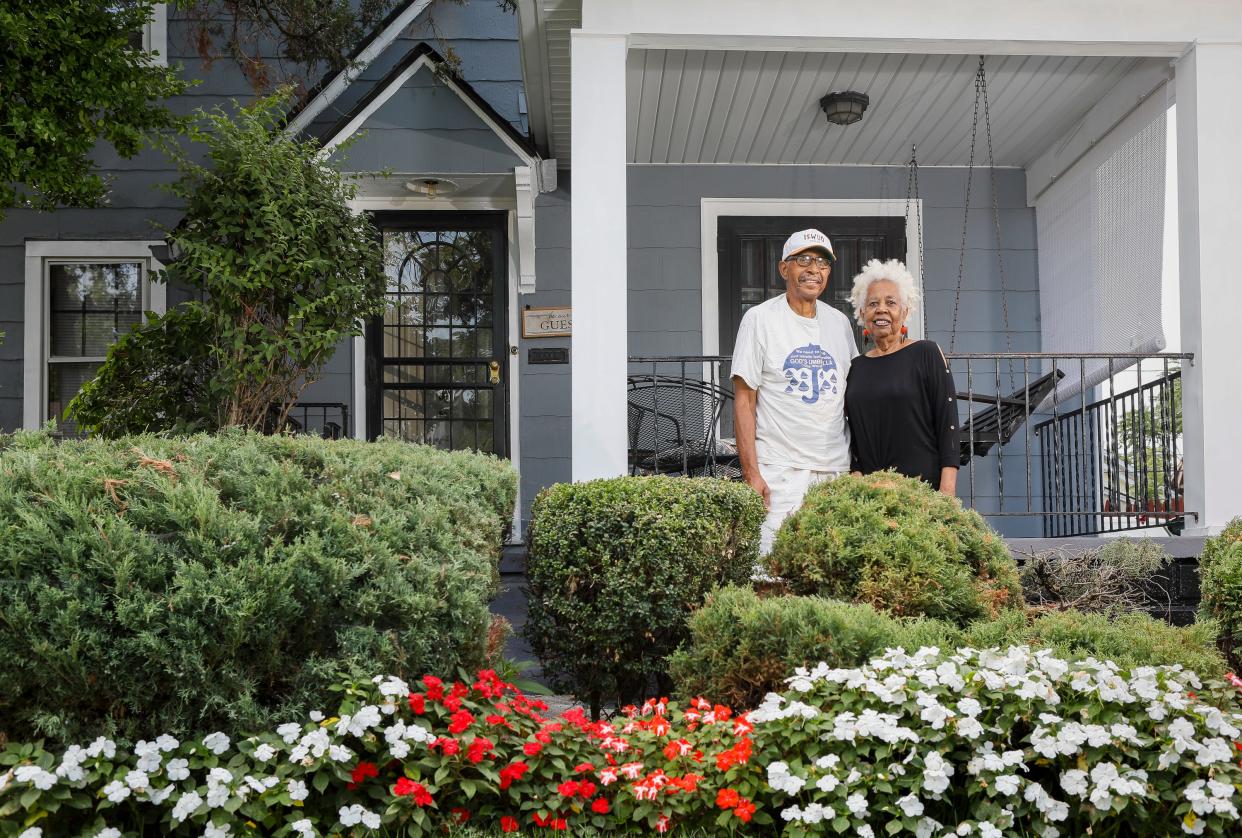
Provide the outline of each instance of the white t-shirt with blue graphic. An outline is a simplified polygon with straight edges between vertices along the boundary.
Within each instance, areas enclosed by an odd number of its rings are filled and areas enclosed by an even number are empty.
[[[783,294],[748,310],[742,318],[735,344],[731,373],[757,391],[756,443],[758,463],[822,471],[849,471],[849,433],[844,414],[844,392],[851,361],[858,353],[851,325],[846,315],[818,300],[816,317],[804,317],[794,312]]]

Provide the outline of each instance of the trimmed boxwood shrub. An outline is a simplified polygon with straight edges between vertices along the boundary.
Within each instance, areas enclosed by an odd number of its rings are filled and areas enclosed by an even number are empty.
[[[1216,626],[1212,620],[1202,621],[1190,626],[1179,627],[1138,612],[1122,613],[1114,616],[1070,610],[1041,612],[1014,610],[1001,615],[998,619],[973,623],[966,629],[961,643],[978,648],[986,648],[1025,644],[1035,648],[1051,648],[1060,656],[1071,659],[1093,657],[1112,660],[1124,668],[1132,667],[1180,664],[1206,678],[1221,679],[1227,671],[1225,661],[1215,648]]]
[[[1202,616],[1214,618],[1220,625],[1220,647],[1235,670],[1242,668],[1242,656],[1238,653],[1242,644],[1242,516],[1233,519],[1219,535],[1206,540],[1199,564]]]
[[[636,699],[647,690],[651,679],[665,677],[665,658],[686,636],[686,618],[715,584],[747,582],[757,561],[760,526],[765,514],[761,498],[745,484],[720,480],[661,477],[626,477],[552,486],[537,497],[532,509],[527,567],[529,613],[524,631],[553,686],[587,699],[597,715],[603,698]]]
[[[769,573],[784,579],[792,592],[867,603],[897,616],[929,616],[961,624],[1022,603],[1016,565],[1001,539],[975,511],[963,509],[959,501],[935,491],[926,484],[888,471],[864,476],[846,475],[810,489],[801,508],[789,517],[778,532],[768,562]]]
[[[824,662],[833,667],[856,668],[888,648],[901,646],[912,651],[926,645],[952,649],[960,641],[961,631],[945,622],[925,618],[903,619],[881,614],[869,605],[840,602],[812,596],[759,596],[749,587],[728,587],[714,591],[689,620],[690,639],[670,659],[670,671],[679,695],[687,699],[699,696],[734,707],[756,707],[768,692],[780,692],[796,668]]]
[[[237,431],[172,439],[149,436],[56,443],[43,434],[17,434],[0,447],[0,729],[12,739],[84,740],[103,733],[130,740],[155,729],[185,736],[204,731],[258,729],[326,704],[325,684],[361,674],[443,672],[482,664],[502,533],[511,513],[517,483],[509,463],[484,455],[445,452],[398,442],[329,441],[308,437],[269,437]]]

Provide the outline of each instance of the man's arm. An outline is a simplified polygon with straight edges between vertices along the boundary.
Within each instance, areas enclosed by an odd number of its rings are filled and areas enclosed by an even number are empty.
[[[757,391],[747,385],[740,376],[734,376],[732,380],[734,385],[734,428],[740,465],[744,481],[761,495],[766,510],[770,504],[770,494],[769,489],[758,468],[756,446],[756,415]]]

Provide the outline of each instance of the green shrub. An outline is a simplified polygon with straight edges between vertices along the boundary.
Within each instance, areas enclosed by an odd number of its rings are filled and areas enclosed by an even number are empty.
[[[44,434],[18,434],[0,449],[0,728],[12,739],[84,740],[100,732],[131,739],[155,729],[185,736],[201,731],[255,729],[325,704],[324,684],[363,673],[448,672],[482,663],[489,620],[487,602],[495,591],[500,537],[512,510],[516,480],[508,463],[483,455],[444,452],[397,442],[328,441],[309,437],[271,437],[234,431],[173,439],[149,436],[54,443]]]
[[[1202,616],[1214,618],[1220,625],[1220,647],[1235,670],[1242,669],[1242,656],[1237,653],[1242,644],[1242,516],[1232,520],[1220,535],[1206,540],[1199,565]]]
[[[818,597],[784,596],[761,597],[748,587],[728,587],[714,591],[689,620],[690,640],[669,658],[670,672],[680,696],[687,698],[698,696],[733,707],[756,707],[768,692],[781,692],[795,668],[824,662],[833,667],[857,667],[888,648],[900,646],[913,651],[923,646],[956,647],[961,631],[944,622],[924,618],[899,619],[878,612],[869,605],[839,602]]]
[[[664,676],[664,660],[687,635],[686,618],[714,585],[748,581],[757,559],[760,525],[765,513],[760,497],[746,485],[719,480],[658,477],[625,477],[549,488],[539,495],[532,509],[527,570],[530,613],[524,630],[553,685],[588,699],[596,713],[602,697],[637,698],[653,677]]]
[[[1073,659],[1093,657],[1112,660],[1125,669],[1131,667],[1181,664],[1206,678],[1221,679],[1226,671],[1225,661],[1213,646],[1217,628],[1212,621],[1202,621],[1190,626],[1178,627],[1141,613],[1125,613],[1112,617],[1075,611],[1025,612],[1014,610],[1002,615],[998,619],[973,623],[965,631],[963,644],[977,648],[1006,647],[1023,643],[1035,648],[1050,648],[1060,656]]]
[[[768,562],[769,572],[786,580],[793,594],[814,594],[842,600],[865,602],[897,616],[929,616],[961,624],[1022,602],[1016,565],[999,536],[972,510],[964,510],[958,500],[937,492],[920,481],[885,471],[861,477],[848,475],[810,489],[801,509],[789,517],[778,532]]]

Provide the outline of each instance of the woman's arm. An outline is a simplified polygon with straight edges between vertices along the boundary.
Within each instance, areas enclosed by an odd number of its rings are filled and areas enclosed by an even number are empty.
[[[955,495],[957,474],[961,455],[958,411],[956,397],[956,389],[951,371],[942,351],[934,342],[935,354],[929,352],[925,381],[934,425],[933,430],[938,443],[941,470],[940,491],[948,495]]]

